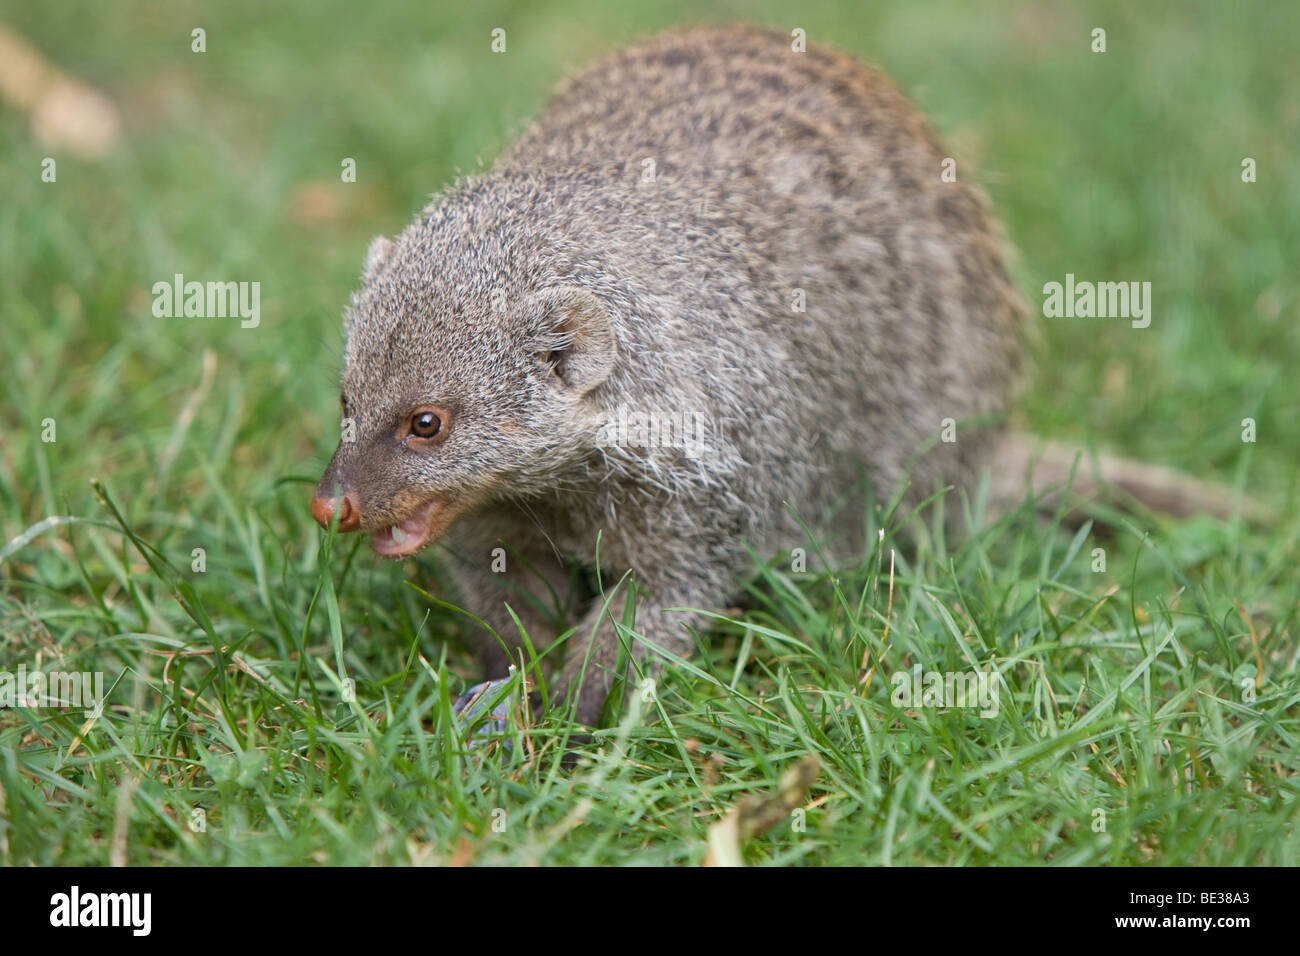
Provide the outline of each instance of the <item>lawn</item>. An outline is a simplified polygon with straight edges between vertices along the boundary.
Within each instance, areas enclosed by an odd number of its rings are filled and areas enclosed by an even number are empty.
[[[56,65],[106,93],[123,116],[121,143],[100,160],[57,152],[57,181],[42,182],[43,146],[20,108],[0,108],[0,668],[102,672],[110,694],[101,715],[59,708],[0,708],[0,864],[700,864],[709,849],[709,828],[812,754],[819,772],[791,818],[738,848],[749,864],[1300,864],[1300,811],[1300,384],[1300,75],[1294,64],[1300,5],[1288,3],[802,3],[455,3],[266,5],[250,2],[26,4],[0,15]],[[384,563],[353,537],[328,538],[307,513],[311,490],[336,441],[342,312],[373,234],[396,234],[433,192],[496,156],[566,74],[634,37],[696,19],[753,19],[838,45],[883,67],[924,110],[966,174],[984,184],[1019,254],[1014,274],[1036,311],[1032,379],[1017,420],[1022,428],[1218,480],[1275,515],[1265,523],[1134,514],[1080,527],[1023,508],[987,522],[978,492],[958,526],[903,527],[887,510],[867,515],[882,544],[833,576],[793,571],[790,555],[766,555],[747,604],[699,635],[698,655],[667,670],[649,701],[635,693],[569,767],[570,724],[560,712],[471,749],[459,737],[449,703],[478,678],[464,640],[476,623],[457,611],[436,548],[405,564]],[[1042,285],[1065,278],[1152,282],[1152,323],[1042,317]],[[175,276],[261,282],[261,321],[155,317],[151,288]],[[899,704],[893,686],[914,668],[999,674],[998,712]],[[493,28],[506,29],[506,53],[490,51]],[[1095,27],[1106,29],[1106,53],[1091,52]],[[191,51],[194,28],[206,30],[206,53]],[[343,159],[355,159],[356,182],[341,181]]]

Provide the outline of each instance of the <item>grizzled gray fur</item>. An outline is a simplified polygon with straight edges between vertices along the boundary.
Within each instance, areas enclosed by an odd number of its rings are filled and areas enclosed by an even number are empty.
[[[640,664],[656,658],[640,640],[685,657],[713,611],[726,609],[751,565],[745,542],[765,556],[809,544],[795,514],[812,526],[841,510],[835,527],[860,528],[862,478],[882,500],[908,480],[911,500],[970,479],[998,435],[996,429],[961,424],[1007,412],[1018,370],[1023,309],[1004,266],[996,230],[975,190],[940,178],[945,154],[917,112],[881,75],[830,49],[792,50],[789,36],[748,28],[705,28],[663,35],[620,52],[574,80],[488,174],[463,180],[434,201],[396,241],[375,240],[348,317],[343,399],[356,441],[342,441],[320,483],[313,511],[319,521],[371,534],[375,549],[394,558],[412,554],[448,533],[463,605],[517,645],[509,603],[539,650],[557,637],[556,605],[570,601],[573,568],[600,568],[606,596],[579,607],[556,687],[562,695],[577,689],[577,717],[595,725],[612,684],[621,640]],[[704,427],[689,443],[645,433],[643,415]],[[503,676],[508,658],[485,636],[487,677]],[[635,638],[615,626],[635,592]],[[945,418],[959,423],[956,443],[937,442]],[[495,548],[506,548],[505,573],[491,570]],[[839,541],[848,553],[862,541],[850,532]]]

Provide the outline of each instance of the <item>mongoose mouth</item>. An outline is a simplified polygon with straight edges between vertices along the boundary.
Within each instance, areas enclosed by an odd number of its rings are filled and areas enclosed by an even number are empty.
[[[383,556],[398,559],[416,554],[442,536],[463,510],[453,501],[436,498],[431,500],[400,523],[372,533],[371,544],[374,551]]]

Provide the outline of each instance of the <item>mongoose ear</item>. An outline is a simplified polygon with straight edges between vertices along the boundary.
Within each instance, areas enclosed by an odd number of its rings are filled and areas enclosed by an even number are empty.
[[[374,238],[371,242],[367,251],[363,269],[363,281],[371,281],[391,256],[395,246],[392,241],[381,235]]]
[[[546,346],[541,355],[551,366],[560,386],[565,391],[580,397],[587,394],[605,381],[613,370],[617,354],[617,344],[610,315],[603,303],[593,294],[581,288],[571,287],[546,293],[543,298]]]

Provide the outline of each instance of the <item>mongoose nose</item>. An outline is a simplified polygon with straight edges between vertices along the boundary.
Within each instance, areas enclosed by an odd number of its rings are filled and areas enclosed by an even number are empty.
[[[343,495],[339,513],[338,531],[343,532],[356,531],[360,525],[360,510],[353,494],[350,492]],[[313,498],[311,506],[311,515],[324,528],[328,529],[335,512],[337,499],[318,495]]]

